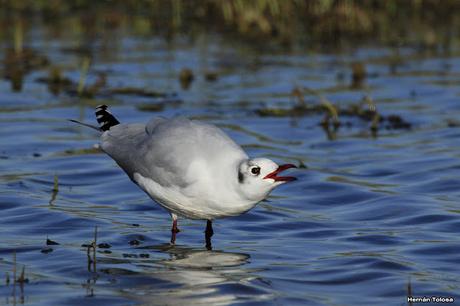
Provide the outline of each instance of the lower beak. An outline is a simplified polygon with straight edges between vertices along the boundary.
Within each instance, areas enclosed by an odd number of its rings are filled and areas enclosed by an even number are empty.
[[[275,181],[281,181],[285,182],[292,181],[296,180],[297,178],[289,176],[277,176],[277,174],[285,170],[292,168],[296,168],[298,167],[292,164],[283,164],[285,165],[281,165],[274,171],[265,176],[264,179],[272,179]]]

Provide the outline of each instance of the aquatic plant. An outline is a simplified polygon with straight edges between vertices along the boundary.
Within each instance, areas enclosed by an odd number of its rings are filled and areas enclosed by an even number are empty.
[[[98,246],[97,243],[98,226],[95,226],[94,233],[94,237],[93,241],[89,244],[85,245],[87,250],[87,267],[89,272],[96,272],[96,261],[97,263],[96,256],[96,250]],[[92,252],[92,257],[91,254],[91,250]]]
[[[80,77],[78,84],[77,91],[78,95],[81,96],[83,94],[86,81],[90,65],[90,61],[91,62],[89,57],[84,57],[82,63]]]

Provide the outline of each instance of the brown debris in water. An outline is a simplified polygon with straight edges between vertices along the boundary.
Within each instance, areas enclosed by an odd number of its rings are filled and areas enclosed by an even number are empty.
[[[23,80],[24,76],[30,72],[34,70],[42,68],[47,66],[49,62],[48,58],[31,49],[26,48],[18,51],[13,49],[8,49],[5,54],[3,62],[4,73],[3,77],[11,81],[11,86],[12,90],[18,92],[22,90]]]
[[[205,71],[204,76],[205,80],[209,82],[214,82],[218,80],[218,76],[217,72],[208,72],[210,71],[206,72]]]
[[[365,65],[361,62],[356,62],[351,65],[352,70],[352,80],[351,85],[350,85],[352,89],[359,89],[363,87],[367,74]]]
[[[193,72],[190,68],[183,68],[180,72],[179,76],[179,80],[182,88],[184,89],[188,89],[195,78]]]
[[[460,121],[459,121],[452,119],[447,119],[446,122],[447,122],[447,126],[451,128],[460,127]]]
[[[130,87],[117,87],[119,88],[114,88],[109,90],[110,93],[113,94],[130,95],[146,97],[162,98],[167,97],[167,94],[155,91],[143,89],[144,88]]]
[[[62,71],[60,68],[56,67],[52,67],[49,71],[49,75],[46,77],[41,77],[36,79],[36,81],[40,83],[44,83],[48,85],[48,90],[55,95],[57,95],[63,90],[69,89],[74,86],[75,86],[71,79],[67,78],[68,77],[63,76]]]

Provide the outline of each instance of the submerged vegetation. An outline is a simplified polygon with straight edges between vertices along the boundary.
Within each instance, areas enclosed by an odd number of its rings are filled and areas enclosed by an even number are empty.
[[[24,304],[25,299],[24,290],[24,284],[29,283],[29,279],[25,275],[25,265],[22,266],[21,274],[18,277],[17,274],[18,270],[17,257],[16,249],[13,253],[13,260],[11,264],[12,266],[12,281],[10,278],[10,274],[6,271],[5,278],[5,286],[10,287],[11,282],[12,291],[6,299],[6,304],[9,304],[11,302],[11,304],[16,305],[17,303]],[[19,292],[16,291],[19,286]],[[11,301],[10,300],[11,297]]]
[[[352,103],[345,107],[338,107],[314,90],[307,88],[296,88],[292,91],[292,95],[298,99],[297,103],[289,108],[262,108],[255,110],[258,115],[264,117],[298,117],[316,114],[324,114],[323,118],[319,124],[323,127],[330,139],[335,139],[335,134],[342,125],[349,127],[353,126],[352,121],[345,121],[340,119],[341,117],[356,118],[369,123],[369,129],[373,137],[377,136],[378,131],[382,129],[391,130],[404,130],[411,129],[412,125],[400,116],[395,114],[385,115],[379,113],[375,104],[372,99],[368,96],[363,97],[362,101],[358,103]],[[319,103],[313,101],[310,103],[306,103],[304,97],[304,93],[310,94],[315,96],[319,99]]]

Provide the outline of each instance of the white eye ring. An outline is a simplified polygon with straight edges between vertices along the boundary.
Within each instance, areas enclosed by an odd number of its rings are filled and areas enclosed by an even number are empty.
[[[252,168],[251,167],[250,171],[252,174],[256,176],[260,174],[260,167],[256,166]]]

